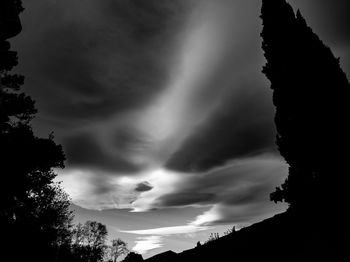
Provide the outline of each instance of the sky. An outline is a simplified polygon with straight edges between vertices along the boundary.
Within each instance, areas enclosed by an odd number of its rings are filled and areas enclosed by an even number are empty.
[[[17,71],[26,77],[24,90],[35,99],[39,112],[33,122],[33,128],[37,135],[46,137],[53,131],[57,142],[62,144],[67,158],[65,169],[56,171],[63,186],[72,199],[76,222],[95,220],[106,224],[111,238],[119,237],[128,242],[129,248],[142,254],[144,258],[170,249],[177,252],[194,247],[197,241],[205,242],[211,232],[222,233],[233,226],[240,228],[284,211],[287,205],[269,202],[269,193],[287,177],[287,166],[275,147],[274,111],[271,89],[261,70],[265,62],[261,48],[261,21],[259,17],[261,4],[258,0],[53,0],[28,0],[23,3],[26,9],[22,16],[23,32],[12,40],[13,48],[18,51],[20,61]],[[348,0],[290,0],[294,8],[299,8],[311,27],[341,60],[344,71],[350,74],[350,22]]]

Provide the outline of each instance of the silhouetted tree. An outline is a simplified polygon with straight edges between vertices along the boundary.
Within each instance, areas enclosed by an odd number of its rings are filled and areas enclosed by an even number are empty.
[[[18,261],[25,257],[27,261],[53,261],[60,246],[70,240],[70,225],[72,218],[72,214],[69,210],[69,198],[62,190],[59,185],[52,182],[56,175],[52,168],[63,168],[64,155],[61,146],[54,143],[52,134],[47,138],[38,138],[33,133],[30,123],[36,112],[34,101],[20,90],[24,82],[24,76],[11,73],[11,70],[18,64],[17,53],[10,49],[10,44],[7,39],[16,35],[22,30],[18,15],[23,9],[20,1],[14,0],[3,0],[0,4],[0,127],[1,183],[3,185],[0,191],[1,206],[0,217],[0,223],[2,227],[2,237],[7,243],[1,246],[11,253],[11,249],[15,247],[14,243],[20,240],[25,244],[21,252],[13,252],[14,256],[12,261]]]
[[[138,254],[134,252],[132,252],[128,253],[128,254],[123,261],[124,262],[140,262],[144,261],[142,255]]]
[[[204,244],[207,244],[212,242],[220,238],[219,233],[215,232],[217,233],[210,233],[210,235],[207,241],[206,240]]]
[[[227,229],[224,233],[225,236],[228,235],[232,234],[236,232],[236,227],[234,226],[230,227],[232,228]]]
[[[73,228],[72,241],[72,252],[78,261],[96,262],[102,260],[106,246],[106,241],[108,232],[107,231],[106,226],[98,222],[94,221],[87,221],[83,224],[80,223]]]
[[[290,204],[290,210],[299,209],[306,213],[313,213],[324,216],[343,219],[344,215],[337,214],[348,204],[348,195],[347,190],[349,183],[347,163],[348,159],[346,151],[349,147],[349,111],[350,87],[345,74],[340,68],[339,61],[317,36],[307,24],[299,11],[295,14],[291,6],[284,0],[263,0],[262,11],[263,29],[262,33],[264,50],[267,63],[263,69],[264,73],[270,81],[273,92],[273,101],[276,108],[275,122],[277,130],[277,144],[280,152],[289,165],[289,175],[285,182],[271,194],[271,199],[276,202],[284,201]]]
[[[24,9],[20,0],[2,0],[0,3],[0,39],[3,40],[13,37],[20,33],[21,29],[22,29],[18,14],[19,15]]]
[[[113,239],[112,242],[111,248],[112,258],[113,262],[116,262],[119,256],[124,255],[128,253],[127,243],[122,240],[123,239],[117,238],[119,239]]]

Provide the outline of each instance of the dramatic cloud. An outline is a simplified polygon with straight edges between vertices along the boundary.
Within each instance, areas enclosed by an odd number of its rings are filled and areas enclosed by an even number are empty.
[[[209,168],[226,160],[217,159],[222,156],[227,159],[265,149],[271,145],[271,120],[267,123],[263,118],[270,119],[271,108],[265,108],[267,99],[258,99],[264,84],[259,65],[256,60],[259,55],[259,41],[252,33],[258,35],[258,29],[254,23],[258,18],[259,5],[242,1],[182,1],[141,1],[137,0],[95,1],[46,1],[40,0],[28,6],[23,19],[27,29],[16,41],[18,49],[22,50],[22,62],[19,70],[28,76],[26,84],[27,90],[37,100],[40,111],[35,127],[38,133],[43,134],[55,130],[58,141],[62,142],[68,158],[67,167],[111,171],[116,175],[136,173],[141,169],[164,165],[171,157],[171,168],[185,170],[189,164],[177,159],[185,150],[189,161],[200,168]],[[193,133],[205,132],[203,139],[214,140],[215,132],[220,132],[224,121],[239,121],[253,116],[245,114],[251,110],[243,105],[235,105],[241,96],[246,96],[247,102],[262,111],[260,118],[246,124],[240,123],[240,132],[250,134],[254,128],[261,128],[266,136],[266,141],[252,135],[258,144],[230,153],[232,145],[224,146],[222,139],[216,142],[215,151],[222,151],[216,158],[214,150],[196,160],[193,156],[193,146],[202,142],[192,141]],[[227,135],[236,123],[226,129]],[[212,131],[214,125],[222,126]],[[254,121],[262,122],[254,125]]]
[[[140,192],[145,192],[150,190],[154,187],[151,185],[146,181],[138,184],[137,185],[135,189],[135,191]]]
[[[118,170],[122,172],[130,173],[138,171],[140,168],[136,164],[132,163],[126,159],[122,156],[109,151],[104,147],[91,135],[87,133],[79,133],[75,135],[68,137],[64,140],[65,144],[65,148],[68,160],[67,161],[70,168],[73,168],[83,166],[86,168],[98,169],[102,169],[107,171]]]
[[[182,179],[182,174],[161,169],[157,170],[148,170],[144,171],[139,174],[130,176],[126,175],[114,175],[112,173],[93,170],[71,169],[57,170],[59,174],[57,180],[62,182],[63,187],[72,198],[74,203],[82,207],[97,210],[119,208],[128,208],[138,212],[142,212],[150,210],[154,208],[153,204],[156,198],[168,192],[173,191],[178,181]]]
[[[257,221],[285,209],[285,205],[275,205],[269,201],[269,195],[287,176],[287,166],[277,155],[275,144],[274,113],[271,90],[261,71],[264,61],[259,34],[261,30],[260,10],[261,0],[68,0],[38,0],[25,2],[26,11],[22,14],[23,32],[13,40],[14,49],[19,50],[20,63],[17,71],[26,76],[25,91],[36,100],[39,113],[33,123],[36,134],[46,136],[54,129],[57,142],[62,143],[67,158],[66,169],[57,171],[65,189],[78,206],[102,211],[78,209],[77,215],[92,214],[102,220],[107,216],[107,222],[115,234],[140,235],[133,248],[140,253],[163,247],[170,236],[202,233],[213,226],[232,224],[240,226]],[[349,0],[291,0],[293,6],[300,9],[311,26],[341,59],[345,72],[350,74]],[[186,248],[192,247],[194,243],[172,238],[172,244]],[[116,216],[109,209],[125,209]],[[186,220],[177,219],[183,212],[187,212]],[[125,218],[125,223],[118,221],[119,215]],[[122,228],[117,228],[116,221],[122,223]]]
[[[274,131],[273,116],[269,93],[262,89],[252,89],[251,86],[258,86],[258,83],[253,82],[251,83],[246,83],[233,94],[229,95],[222,99],[222,104],[211,117],[207,122],[197,128],[178,151],[172,157],[167,163],[167,167],[172,169],[184,171],[202,171],[221,165],[230,159],[247,156],[274,150]]]
[[[228,163],[226,166],[214,169],[205,173],[198,173],[182,175],[180,179],[171,183],[176,185],[170,192],[162,191],[158,191],[158,197],[155,198],[153,193],[149,206],[155,208],[175,207],[179,210],[185,206],[211,206],[211,208],[199,215],[193,220],[183,225],[177,226],[151,228],[139,230],[134,230],[120,231],[124,233],[153,237],[196,234],[203,231],[207,231],[218,225],[234,225],[237,229],[242,227],[269,217],[274,214],[282,212],[286,209],[286,205],[277,205],[268,200],[269,193],[274,189],[276,184],[282,182],[287,172],[287,166],[282,160],[272,155],[261,155],[256,157],[236,160]],[[151,199],[146,195],[151,193],[146,192],[141,196],[142,202],[141,206],[145,206],[145,199]],[[138,198],[133,204],[140,205]]]
[[[264,60],[261,52],[259,35],[261,22],[259,18],[260,1],[227,0],[175,1],[108,0],[104,1],[87,0],[83,2],[76,0],[49,1],[40,0],[28,3],[22,18],[24,26],[24,32],[14,40],[15,48],[20,50],[21,63],[18,70],[26,76],[26,89],[37,101],[40,112],[35,123],[35,130],[40,134],[46,134],[54,129],[58,141],[62,142],[68,158],[67,167],[109,172],[115,176],[134,174],[151,167],[165,167],[180,171],[204,171],[223,164],[231,159],[245,157],[273,150],[274,133],[273,128],[273,110],[268,85],[260,71]],[[314,28],[327,38],[345,58],[342,63],[349,66],[348,40],[338,40],[348,32],[345,0],[323,1],[318,13],[314,12],[315,0],[305,2],[294,0],[293,4],[301,8]],[[330,10],[337,12],[339,19],[322,19]]]
[[[63,184],[67,191],[72,197],[75,203],[87,208],[99,209],[114,208],[129,208],[139,212],[155,209],[171,207],[176,208],[188,206],[210,206],[218,204],[241,208],[241,212],[247,212],[259,205],[259,214],[281,210],[282,206],[272,204],[269,200],[269,194],[283,181],[287,174],[287,166],[282,160],[272,155],[260,155],[255,157],[239,159],[229,162],[225,166],[200,173],[181,173],[163,169],[146,171],[137,176],[113,176],[112,174],[99,172],[97,177],[95,171],[69,170],[60,173],[59,179],[63,180]],[[238,212],[236,216],[242,216]]]
[[[205,173],[195,173],[184,178],[176,185],[176,189],[173,191],[158,197],[155,202],[155,206],[172,206],[174,207],[192,205],[211,205],[220,204],[230,206],[237,218],[243,215],[252,219],[265,214],[269,214],[284,209],[283,205],[279,206],[271,204],[269,200],[269,195],[274,189],[279,184],[283,181],[287,174],[287,166],[284,161],[271,155],[263,155],[257,157],[235,160],[222,167],[214,169]],[[230,217],[232,223],[240,220]]]
[[[60,118],[77,119],[99,119],[144,104],[160,89],[165,87],[163,83],[167,78],[173,50],[179,29],[185,19],[185,10],[182,6],[182,1],[162,1],[161,6],[154,1],[147,1],[147,5],[140,1],[135,0],[125,1],[96,1],[90,0],[83,3],[77,0],[69,1],[45,1],[39,0],[29,6],[24,18],[28,29],[21,36],[25,41],[18,40],[26,63],[22,65],[34,81],[44,85],[47,89],[37,88],[28,80],[28,90],[39,97],[44,96],[50,100],[41,101],[40,107],[43,114],[56,115]],[[41,51],[33,62],[26,58],[39,46]]]
[[[97,176],[93,170],[77,170],[71,169],[71,170],[62,172],[58,170],[59,174],[58,181],[62,181],[62,185],[66,191],[72,198],[74,203],[82,207],[94,209],[98,210],[116,208],[130,208],[130,202],[134,201],[138,194],[133,189],[133,185],[121,184],[118,180],[107,174],[99,172]]]
[[[133,250],[140,254],[143,254],[150,250],[151,250],[162,247],[163,246],[162,241],[162,237],[160,236],[147,236],[145,237],[138,237],[136,241],[135,240],[136,244],[132,249]]]
[[[62,142],[68,157],[68,167],[80,166],[84,168],[93,167],[97,169],[135,172],[139,169],[120,155],[129,148],[127,143],[131,140],[131,146],[143,141],[135,141],[137,129],[132,127],[138,120],[132,118],[125,120],[133,112],[144,109],[162,91],[166,89],[171,70],[177,62],[176,52],[180,47],[180,37],[191,9],[188,1],[151,1],[132,0],[128,1],[118,0],[98,1],[90,0],[82,2],[77,0],[49,1],[41,0],[28,4],[22,18],[25,28],[23,32],[16,40],[16,48],[21,50],[21,63],[18,71],[27,76],[26,89],[37,101],[40,112],[35,123],[35,130],[40,134],[47,134],[54,128],[58,140]],[[112,144],[119,152],[119,156],[110,153],[107,147]],[[122,126],[115,127],[111,125],[125,121]],[[110,143],[104,143],[107,138]],[[127,136],[127,141],[122,140]],[[108,137],[104,138],[106,132]]]

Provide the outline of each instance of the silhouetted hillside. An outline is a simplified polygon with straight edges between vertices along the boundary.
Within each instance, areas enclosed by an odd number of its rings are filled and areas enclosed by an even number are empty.
[[[170,250],[156,255],[152,257],[145,260],[143,261],[152,262],[161,262],[176,261],[177,255],[178,254]]]
[[[299,219],[289,212],[286,212],[252,225],[208,243],[199,247],[184,251],[176,255],[167,257],[162,254],[159,254],[145,261],[160,262],[220,261],[268,261],[272,262],[277,261],[289,262],[302,261],[347,261],[344,256],[333,243],[333,239],[328,239],[324,237],[322,228],[315,228],[308,221],[304,221],[304,226],[301,226]],[[335,227],[334,230],[342,230]]]

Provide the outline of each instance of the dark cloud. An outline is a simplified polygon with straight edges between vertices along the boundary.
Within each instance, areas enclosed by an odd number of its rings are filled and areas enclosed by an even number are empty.
[[[173,192],[163,195],[157,199],[156,205],[162,207],[204,206],[212,205],[212,209],[196,219],[202,223],[208,223],[208,225],[243,223],[251,223],[259,220],[277,212],[281,212],[285,209],[285,205],[276,205],[269,200],[269,194],[274,190],[275,186],[281,183],[285,178],[287,174],[287,166],[283,160],[272,155],[261,155],[255,157],[235,160],[228,163],[224,166],[204,173],[200,173],[189,175],[178,184]]]
[[[146,103],[164,87],[164,82],[167,78],[173,49],[177,34],[185,16],[184,1],[166,1],[158,5],[153,1],[135,1],[111,0],[98,2],[90,0],[83,4],[72,1],[39,1],[30,5],[24,14],[23,23],[28,25],[18,44],[23,53],[22,70],[36,82],[40,81],[41,86],[36,86],[28,80],[28,89],[37,99],[40,104],[41,113],[66,119],[100,119],[132,108],[139,107]],[[41,100],[41,95],[47,99]],[[55,19],[49,18],[48,13]],[[27,19],[34,20],[28,23]]]
[[[101,120],[119,121],[114,117],[145,106],[166,87],[178,42],[190,8],[188,2],[181,0],[173,1],[167,0],[163,1],[113,0],[100,1],[88,0],[83,2],[66,0],[59,1],[47,0],[39,0],[26,3],[26,10],[21,17],[24,29],[21,35],[14,40],[15,48],[20,50],[21,63],[17,69],[26,76],[25,90],[36,100],[39,113],[35,122],[35,129],[39,135],[44,135],[54,130],[58,141],[62,143],[68,157],[67,166],[103,169],[107,170],[131,172],[139,169],[120,156],[111,155],[100,141],[101,133],[86,132],[90,125],[107,124]],[[120,129],[110,136],[110,143],[121,153],[142,140],[133,131],[127,128],[124,131]]]
[[[135,190],[137,192],[144,192],[149,191],[154,187],[151,184],[146,181],[144,182],[142,182],[136,185]]]
[[[94,44],[87,42],[93,39],[90,35],[89,29],[84,29],[81,25],[71,22],[69,23],[65,23],[53,25],[41,37],[42,45],[46,48],[42,50],[44,56],[40,57],[42,60],[40,64],[44,77],[49,81],[55,84],[53,88],[60,88],[72,95],[76,94],[90,96],[94,96],[98,95],[103,96],[104,91],[93,77],[100,73],[98,69],[98,64],[94,64],[90,56],[92,53],[96,52],[98,41]]]
[[[110,141],[111,145],[119,151],[125,153],[123,154],[130,153],[136,153],[148,148],[149,147],[151,143],[147,138],[142,132],[140,132],[134,128],[131,128],[127,126],[123,126],[120,128],[116,128],[112,133],[112,137]]]
[[[232,192],[232,197],[229,198],[223,202],[224,204],[232,206],[235,205],[240,206],[244,205],[248,205],[252,203],[258,203],[263,200],[267,200],[266,196],[268,196],[271,191],[271,187],[270,187],[272,183],[265,183],[267,184],[261,183],[263,184],[253,184],[249,185],[246,189],[248,191],[244,192],[240,191],[236,192]],[[279,179],[282,174],[282,171],[281,174],[274,174],[277,176],[275,180]]]
[[[269,193],[273,191],[274,187],[283,181],[287,173],[287,167],[284,161],[271,155],[261,155],[252,158],[240,159],[228,163],[224,166],[207,172],[190,175],[182,180],[174,192],[166,194],[159,198],[157,203],[161,206],[173,206],[200,205],[204,205],[221,203],[226,205],[241,206],[260,203],[263,205],[269,202]]]
[[[212,203],[216,200],[216,195],[213,193],[208,193],[194,192],[196,193],[189,191],[181,190],[181,193],[176,192],[176,193],[167,194],[159,199],[158,199],[163,205],[173,207],[179,207],[197,204],[203,204],[201,205]]]
[[[146,1],[140,0],[118,1],[113,1],[109,0],[102,3],[103,8],[107,14],[111,15],[115,19],[119,21],[118,24],[123,24],[132,37],[140,41],[145,41],[147,42],[164,34],[172,34],[175,32],[169,29],[174,27],[174,22],[181,25],[183,22],[184,16],[179,16],[179,14],[186,14],[189,10],[188,1],[180,0],[175,1],[171,0],[165,0],[161,1],[155,0],[150,0]]]
[[[97,170],[103,170],[107,172],[119,171],[120,172],[133,173],[138,171],[142,168],[130,162],[121,156],[115,155],[105,151],[93,137],[86,133],[84,134],[78,134],[74,136],[67,137],[64,141],[64,150],[67,156],[67,165],[72,168],[79,167],[84,169],[91,168]]]
[[[274,142],[275,136],[273,120],[273,113],[269,91],[263,90],[265,84],[260,84],[261,88],[257,89],[258,83],[253,82],[251,83],[246,83],[231,95],[226,97],[223,101],[221,108],[202,126],[198,127],[182,146],[167,163],[167,168],[183,171],[200,171],[207,170],[224,163],[230,159],[252,155],[267,151],[274,150]]]
[[[28,3],[22,17],[24,32],[14,40],[16,49],[20,50],[21,63],[18,70],[27,76],[26,89],[37,101],[39,112],[35,127],[40,133],[47,133],[55,129],[58,140],[63,141],[70,163],[88,164],[91,158],[85,155],[89,148],[83,149],[93,141],[97,152],[105,151],[103,145],[98,144],[100,133],[88,135],[95,138],[85,142],[82,137],[74,141],[79,135],[72,127],[88,125],[106,119],[120,121],[112,117],[143,107],[166,88],[173,62],[178,58],[177,46],[181,46],[181,34],[186,30],[193,8],[210,1],[201,2],[180,0],[172,1],[143,0],[69,1],[38,0]],[[274,138],[273,123],[273,110],[267,83],[260,80],[264,77],[259,73],[263,58],[260,50],[259,27],[259,16],[260,0],[250,1],[237,0],[232,2],[216,1],[217,5],[227,6],[228,13],[221,10],[216,17],[226,44],[222,44],[224,59],[214,63],[199,91],[194,93],[193,108],[203,108],[215,99],[221,100],[222,107],[205,123],[199,126],[167,164],[169,168],[183,171],[192,170],[206,170],[219,165],[230,159],[258,153],[265,150],[271,150]],[[293,0],[294,7],[300,7],[308,20],[322,31],[333,42],[343,36],[348,36],[347,10],[345,0],[327,0],[316,4],[316,0],[305,1]],[[142,136],[127,128],[114,131],[110,141],[120,152],[129,150],[133,145],[142,143]],[[93,165],[107,163],[107,168],[121,166],[120,170],[128,169],[123,160],[115,159],[116,164],[112,164],[111,156],[107,156],[107,160],[100,161],[105,157],[97,157]],[[240,88],[239,92],[233,92],[224,100],[219,93],[231,83],[232,89]],[[239,71],[244,71],[245,80],[236,80]],[[330,18],[332,14],[337,14],[337,19]],[[312,9],[317,5],[317,12]]]
[[[141,162],[148,158],[164,159],[162,150],[157,151],[157,145],[134,127],[134,112],[143,112],[145,105],[150,105],[156,97],[177,80],[175,69],[182,58],[198,61],[191,66],[185,65],[184,83],[193,82],[196,87],[189,93],[190,97],[175,97],[188,101],[188,116],[183,116],[184,127],[176,130],[186,138],[180,147],[174,142],[177,151],[165,165],[169,169],[187,172],[197,172],[202,174],[188,180],[175,191],[158,200],[162,207],[221,203],[231,206],[244,206],[266,198],[272,185],[281,184],[273,180],[262,180],[250,173],[261,173],[258,168],[240,171],[228,167],[232,161],[254,156],[275,150],[272,97],[268,84],[260,72],[264,62],[259,35],[261,22],[259,16],[260,0],[247,1],[205,0],[201,1],[173,0],[85,0],[37,0],[28,2],[22,17],[24,32],[14,39],[14,48],[20,51],[19,71],[26,76],[25,90],[36,100],[39,111],[35,126],[38,133],[48,133],[55,129],[58,141],[62,142],[67,156],[67,167],[94,171],[96,177],[105,171],[111,175],[128,175],[136,173],[145,167]],[[344,64],[349,65],[349,21],[347,0],[302,1],[292,0],[294,7],[299,7],[310,24],[332,48],[342,46],[345,57]],[[96,183],[96,193],[102,195],[115,189],[107,183]],[[135,191],[148,189],[146,184],[138,184]],[[173,152],[172,144],[164,143],[163,147]],[[185,54],[180,52],[188,43],[190,47]],[[218,103],[215,111],[207,109]],[[239,184],[246,187],[230,188]],[[271,177],[266,173],[260,177]],[[156,118],[153,124],[158,128]],[[194,125],[188,124],[193,118]],[[159,121],[166,125],[168,121]],[[191,47],[191,42],[198,46]]]

